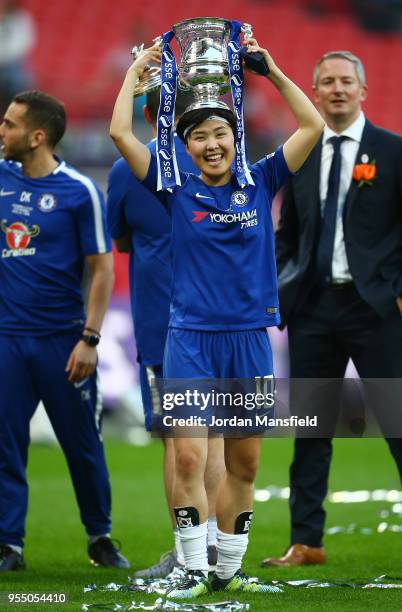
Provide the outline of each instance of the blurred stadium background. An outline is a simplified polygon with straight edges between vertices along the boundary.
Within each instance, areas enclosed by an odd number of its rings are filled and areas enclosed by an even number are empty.
[[[68,129],[60,153],[69,162],[96,179],[105,193],[108,171],[118,156],[108,136],[108,125],[114,100],[124,73],[130,63],[132,45],[144,42],[147,46],[154,37],[171,28],[174,23],[185,18],[213,15],[252,23],[257,40],[268,48],[276,61],[308,94],[311,90],[313,64],[325,51],[346,48],[361,57],[366,69],[369,91],[365,112],[370,121],[402,134],[402,114],[400,110],[400,78],[402,62],[402,0],[220,0],[219,4],[205,3],[200,6],[199,0],[136,2],[129,0],[64,0],[60,3],[41,0],[22,0],[15,2],[0,0],[0,104],[5,107],[9,85],[7,81],[13,60],[27,86],[47,91],[65,102],[69,120]],[[116,254],[116,281],[113,299],[104,324],[100,355],[102,389],[107,410],[125,413],[129,422],[138,422],[138,428],[127,427],[123,417],[121,430],[129,433],[131,441],[144,442],[140,424],[141,408],[128,291],[127,256]],[[249,156],[252,161],[275,148],[294,129],[293,121],[274,88],[257,78],[249,76],[246,91],[246,115]],[[270,331],[275,353],[277,376],[287,376],[286,335],[274,329]],[[143,99],[137,99],[135,111],[144,141],[150,138],[149,130],[142,121]],[[23,18],[12,34],[6,23],[12,14]],[[277,218],[279,200],[273,212]]]

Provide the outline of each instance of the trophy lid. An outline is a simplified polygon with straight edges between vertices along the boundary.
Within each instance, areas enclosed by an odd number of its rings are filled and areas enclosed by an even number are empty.
[[[197,18],[191,18],[178,22],[174,24],[172,30],[176,33],[179,29],[184,32],[188,32],[193,30],[208,29],[216,29],[220,31],[224,28],[230,31],[231,21],[227,19],[218,17],[199,17]]]

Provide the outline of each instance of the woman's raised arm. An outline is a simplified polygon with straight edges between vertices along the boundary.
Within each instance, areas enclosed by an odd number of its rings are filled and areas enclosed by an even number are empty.
[[[146,176],[148,171],[150,160],[150,153],[148,148],[136,138],[133,132],[133,94],[136,84],[147,69],[148,65],[151,61],[159,63],[161,58],[161,48],[159,44],[155,45],[142,51],[127,71],[124,81],[116,100],[110,126],[110,135],[113,140],[115,145],[123,156],[138,179],[143,180]]]
[[[301,167],[319,138],[325,125],[321,116],[313,104],[308,98],[276,65],[266,49],[260,47],[255,39],[250,38],[247,43],[249,53],[258,51],[264,55],[270,70],[268,77],[280,93],[288,105],[297,122],[299,127],[289,138],[285,143],[283,148],[284,156],[290,171],[295,172]]]

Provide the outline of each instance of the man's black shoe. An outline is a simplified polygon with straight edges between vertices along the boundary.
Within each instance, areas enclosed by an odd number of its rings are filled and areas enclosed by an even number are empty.
[[[17,552],[10,547],[6,545],[0,545],[0,572],[10,571],[14,571],[22,569],[25,569],[25,564],[24,560],[23,555]]]
[[[112,540],[108,537],[102,537],[88,545],[88,554],[92,563],[96,566],[113,567],[123,569],[129,569],[131,566],[127,559],[120,553],[118,548],[114,545]]]

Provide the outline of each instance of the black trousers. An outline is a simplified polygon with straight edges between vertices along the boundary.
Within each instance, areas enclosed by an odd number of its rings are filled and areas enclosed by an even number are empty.
[[[351,358],[361,378],[402,378],[402,318],[396,308],[394,315],[385,320],[380,318],[371,307],[361,299],[354,285],[350,284],[342,288],[331,287],[324,290],[314,290],[301,311],[290,318],[288,324],[290,359],[290,374],[292,378],[343,378],[349,358]],[[290,470],[290,484],[291,544],[300,543],[312,546],[322,546],[325,518],[323,504],[326,494],[332,451],[332,441],[329,437],[316,439],[310,438],[296,438],[293,459]],[[390,437],[386,439],[397,466],[402,482],[402,439]],[[297,398],[293,397],[290,402],[297,403]]]

